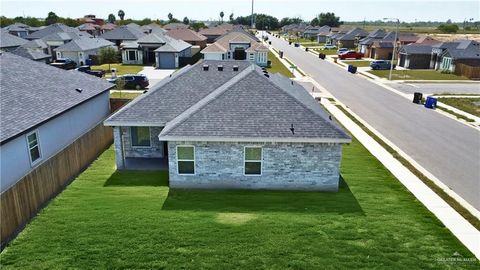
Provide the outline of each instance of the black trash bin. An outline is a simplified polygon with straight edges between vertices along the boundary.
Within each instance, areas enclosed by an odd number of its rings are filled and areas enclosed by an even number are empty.
[[[423,94],[419,92],[415,92],[414,94],[413,103],[417,104],[421,104],[422,99],[423,95]]]
[[[279,51],[279,56],[282,60],[283,56],[283,51]]]
[[[322,53],[319,53],[319,58],[321,59],[325,59],[326,55]]]
[[[308,52],[309,50],[309,48],[307,47],[305,47],[305,51]]]
[[[356,66],[352,66],[351,71],[352,74],[355,74],[357,71],[357,67]]]
[[[291,43],[293,42],[289,41],[289,45],[293,44]]]
[[[269,41],[269,45],[271,45],[271,41]]]

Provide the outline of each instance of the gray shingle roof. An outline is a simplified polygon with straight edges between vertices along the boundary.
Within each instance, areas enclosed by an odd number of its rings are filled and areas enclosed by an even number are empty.
[[[4,29],[8,31],[20,32],[21,31],[30,31],[31,26],[22,23],[16,22],[16,23],[9,25],[3,28]]]
[[[15,36],[11,34],[7,31],[3,29],[1,29],[0,34],[0,48],[6,48],[17,47],[22,45],[28,42],[28,41],[22,38]]]
[[[472,40],[462,40],[457,42],[458,45],[452,48],[447,48],[445,54],[447,56],[449,56],[455,59],[471,59],[480,60],[480,43],[476,41]]]
[[[181,52],[187,49],[192,47],[192,45],[182,40],[177,40],[173,38],[166,36],[165,35],[165,39],[166,43],[160,47],[155,50],[155,52]]]
[[[73,70],[69,71],[64,70],[8,53],[2,53],[0,56],[0,72],[2,79],[2,87],[0,87],[0,104],[2,113],[0,115],[0,142],[3,143],[12,138],[23,133],[40,124],[105,91],[114,86],[106,81],[84,73]],[[80,87],[83,91],[79,93],[75,89]]]
[[[79,39],[83,37],[88,38],[92,36],[86,32],[77,33],[73,32],[56,32],[58,33],[53,33],[45,36],[41,38],[42,40],[46,42],[49,41],[63,41],[63,42],[72,40]]]
[[[358,38],[362,38],[368,36],[369,33],[366,31],[360,28],[354,28],[346,33],[342,36],[337,39],[340,40],[355,40],[358,36]]]
[[[430,45],[425,45],[413,44],[413,43],[401,47],[400,52],[401,53],[410,55],[413,54],[426,54],[430,55],[432,52],[432,46]]]
[[[131,27],[127,26],[120,26],[103,34],[99,37],[109,40],[137,40],[145,35],[146,34],[142,32],[140,28]]]
[[[54,49],[56,51],[70,51],[75,52],[91,50],[95,50],[106,47],[110,47],[114,45],[115,44],[102,38],[81,38],[79,39],[75,39]]]
[[[22,46],[21,46],[16,49],[12,51],[11,52],[11,53],[24,57],[28,59],[35,60],[39,60],[51,58],[51,56],[47,54],[46,54],[41,50],[30,48],[26,48]]]
[[[169,83],[159,87],[139,100],[108,119],[105,123],[109,125],[118,125],[122,122],[126,125],[151,125],[156,122],[165,127],[160,134],[161,139],[169,140],[173,139],[192,140],[236,140],[240,138],[247,140],[264,139],[271,140],[325,142],[349,142],[350,138],[340,127],[326,117],[326,113],[301,86],[280,75],[273,75],[269,78],[265,77],[261,69],[255,65],[244,61],[204,61],[188,69]],[[192,75],[202,85],[185,90],[181,88],[173,89],[168,84],[189,85]],[[211,77],[223,76],[214,86],[205,83],[210,81]],[[239,72],[230,71],[233,64],[242,66]],[[203,64],[209,64],[209,71],[202,71]],[[224,66],[224,71],[219,71],[215,68],[220,64]],[[127,120],[120,120],[122,114],[128,116]],[[135,116],[144,119],[148,116],[147,121],[137,120]],[[293,123],[294,134],[290,129]],[[169,116],[163,118],[162,112]]]
[[[43,49],[47,49],[48,47],[48,45],[41,39],[35,39],[37,40],[33,40],[26,42],[28,43],[23,44],[22,47],[27,48],[33,48],[37,49],[38,48]]]
[[[35,39],[39,39],[49,35],[52,34],[61,32],[68,33],[72,32],[82,36],[82,32],[79,30],[75,28],[69,27],[65,25],[60,23],[56,23],[48,26],[30,34],[30,35],[26,36],[26,39],[32,40]],[[91,36],[86,33],[83,34],[84,35],[89,36]]]

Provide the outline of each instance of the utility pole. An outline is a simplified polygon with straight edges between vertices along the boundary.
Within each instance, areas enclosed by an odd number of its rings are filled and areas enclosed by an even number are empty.
[[[255,28],[254,17],[254,0],[252,0],[251,15],[251,28],[253,29]]]

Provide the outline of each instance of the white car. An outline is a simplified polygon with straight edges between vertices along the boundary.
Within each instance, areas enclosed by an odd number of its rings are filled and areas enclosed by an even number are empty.
[[[325,44],[322,48],[323,50],[330,49],[334,49],[337,47],[335,45],[329,44]]]
[[[347,48],[339,48],[337,51],[337,55],[339,55],[347,52],[350,50]]]

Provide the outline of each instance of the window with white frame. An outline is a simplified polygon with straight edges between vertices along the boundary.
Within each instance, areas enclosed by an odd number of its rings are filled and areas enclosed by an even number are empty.
[[[148,127],[131,127],[131,143],[133,147],[149,147],[151,146],[150,133],[150,128]]]
[[[127,51],[128,53],[128,60],[130,61],[134,61],[138,60],[136,58],[136,51],[134,50],[129,50]]]
[[[195,174],[195,150],[194,146],[177,146],[177,162],[178,174]]]
[[[37,162],[41,159],[41,155],[39,143],[38,139],[38,135],[37,131],[35,131],[30,133],[26,135],[29,152],[30,160],[32,164],[36,163]]]
[[[245,147],[244,150],[244,174],[247,175],[261,175],[262,171],[262,148],[260,147]]]

